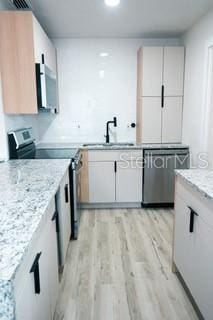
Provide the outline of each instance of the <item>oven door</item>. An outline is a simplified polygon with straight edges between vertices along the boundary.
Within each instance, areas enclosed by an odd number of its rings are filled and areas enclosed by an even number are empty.
[[[34,144],[32,142],[31,144],[21,147],[17,150],[17,159],[35,159],[36,149]],[[12,160],[12,157],[11,158]]]

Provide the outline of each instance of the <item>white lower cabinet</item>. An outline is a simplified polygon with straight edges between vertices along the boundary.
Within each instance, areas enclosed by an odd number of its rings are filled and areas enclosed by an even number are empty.
[[[49,225],[48,247],[48,251],[49,255],[48,260],[48,267],[49,265],[48,273],[49,289],[50,303],[51,315],[51,319],[53,319],[59,290],[59,283],[58,262],[57,241],[56,228],[56,224],[55,220],[51,219],[51,223]]]
[[[101,161],[99,162],[89,162],[89,198],[91,203],[110,203],[115,202],[115,173],[114,162],[108,161]]]
[[[142,162],[140,161],[124,161],[126,162],[119,161],[118,163],[117,161],[116,183],[116,202],[133,202],[137,203],[138,202],[142,202]]]
[[[210,202],[195,191],[189,187],[184,187],[180,182],[176,182],[176,189],[175,214],[174,256],[174,262],[178,270],[183,278],[193,297],[203,316],[207,320],[211,320],[213,313],[213,268],[213,252],[212,248],[213,238],[213,215],[212,217],[213,205],[209,203]],[[191,223],[191,231],[190,228],[190,221]]]
[[[53,319],[58,291],[58,266],[56,228],[55,221],[51,220],[55,212],[55,201],[53,199],[44,218],[43,224],[39,233],[32,242],[29,252],[26,256],[16,276],[14,285],[16,306],[15,310],[16,320],[51,320]]]
[[[60,237],[60,245],[61,257],[61,261],[62,267],[65,263],[67,251],[69,245],[71,233],[71,222],[70,201],[70,191],[69,176],[68,172],[67,172],[61,183],[58,195],[57,194],[58,202],[59,219]]]
[[[95,151],[89,151],[89,161],[88,165],[89,171],[89,199],[90,203],[140,203],[142,199],[142,151],[129,151],[131,150],[117,151],[107,150],[98,152],[97,150]]]
[[[35,298],[34,287],[34,281],[33,276],[29,273],[29,270],[27,270],[28,273],[25,275],[25,279],[22,280],[22,290],[18,293],[17,297],[16,306],[16,319],[19,320],[34,320],[38,319],[37,316],[37,303]]]

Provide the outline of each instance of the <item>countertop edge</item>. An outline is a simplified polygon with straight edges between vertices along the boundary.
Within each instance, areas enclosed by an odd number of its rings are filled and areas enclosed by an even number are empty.
[[[200,186],[199,188],[199,185],[191,181],[190,178],[185,177],[182,173],[181,170],[175,170],[175,174],[176,176],[181,178],[184,181],[196,191],[201,194],[204,198],[212,201],[213,200],[213,196],[212,196],[201,188]],[[197,169],[192,169],[195,170]]]

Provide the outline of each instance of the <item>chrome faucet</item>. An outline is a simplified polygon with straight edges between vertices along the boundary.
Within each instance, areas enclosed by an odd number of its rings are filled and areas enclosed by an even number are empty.
[[[114,116],[113,121],[108,121],[106,124],[106,137],[105,135],[106,139],[106,143],[110,143],[109,128],[109,124],[113,124],[115,128],[116,126],[117,128],[117,118],[115,117]]]

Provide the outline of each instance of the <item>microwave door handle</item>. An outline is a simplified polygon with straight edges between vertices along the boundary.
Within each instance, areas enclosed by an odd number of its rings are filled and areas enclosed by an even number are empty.
[[[41,71],[40,75],[41,83],[41,96],[42,106],[43,108],[47,108],[47,104],[46,89],[45,69],[45,65],[41,65]]]

